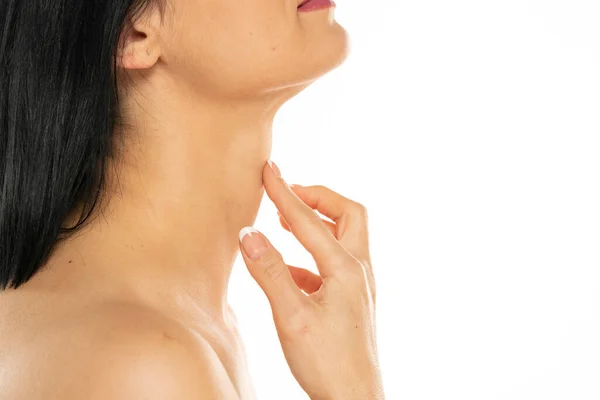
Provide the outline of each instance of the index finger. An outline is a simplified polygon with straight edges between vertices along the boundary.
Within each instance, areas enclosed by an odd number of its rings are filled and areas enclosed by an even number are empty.
[[[306,186],[294,185],[292,189],[297,196],[306,204],[311,208],[317,210],[322,214],[335,222],[336,236],[342,245],[352,254],[360,260],[370,260],[369,249],[368,217],[366,208],[361,204],[346,197],[322,185]]]
[[[287,223],[294,235],[313,257],[320,274],[323,278],[334,275],[344,269],[343,264],[353,258],[327,228],[323,223],[320,217],[293,192],[281,177],[277,176],[271,167],[267,164],[263,171],[263,182],[267,195],[273,202]]]

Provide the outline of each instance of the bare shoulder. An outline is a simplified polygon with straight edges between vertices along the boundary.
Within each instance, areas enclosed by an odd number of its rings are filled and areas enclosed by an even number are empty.
[[[48,330],[35,344],[36,354],[29,358],[31,374],[35,375],[39,383],[36,389],[29,389],[29,395],[18,398],[35,399],[132,399],[236,399],[237,396],[228,383],[218,359],[203,341],[174,320],[153,310],[133,304],[111,303],[96,306]]]

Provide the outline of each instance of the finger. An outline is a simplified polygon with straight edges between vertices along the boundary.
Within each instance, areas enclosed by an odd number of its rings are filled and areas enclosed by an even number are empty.
[[[333,234],[349,252],[361,261],[367,261],[370,265],[368,223],[368,217],[366,208],[361,204],[354,201],[324,186],[319,185],[311,186],[292,185],[291,189],[307,206],[318,211],[335,222]]]
[[[347,198],[328,188],[320,185],[314,186],[290,185],[290,187],[301,200],[310,207],[336,222],[334,235],[338,238],[340,242],[365,268],[367,274],[367,278],[374,303],[376,300],[376,285],[374,273],[372,266],[369,248],[368,219],[367,211],[365,207],[359,203]],[[345,213],[341,210],[355,208],[355,213]]]
[[[308,294],[311,294],[315,292],[320,288],[322,284],[322,280],[320,276],[313,273],[305,269],[289,265],[288,264],[288,268],[294,280],[298,287]]]
[[[263,171],[263,182],[267,195],[273,202],[289,226],[291,232],[307,250],[311,254],[315,261],[320,274],[323,278],[330,276],[344,274],[345,270],[344,264],[352,257],[321,221],[320,217],[294,193],[280,176],[279,177],[267,162]]]
[[[336,236],[336,231],[337,229],[335,225],[331,222],[325,220],[321,218],[321,220],[325,225],[332,235]],[[283,228],[291,232],[289,226],[281,214],[277,211],[279,218],[280,224],[281,224]]]
[[[263,290],[268,299],[274,314],[278,314],[282,316],[291,314],[300,307],[301,301],[305,301],[305,297],[299,289],[281,255],[272,245],[270,241],[262,234],[252,227],[243,227],[239,233],[241,252],[244,260],[251,275]]]

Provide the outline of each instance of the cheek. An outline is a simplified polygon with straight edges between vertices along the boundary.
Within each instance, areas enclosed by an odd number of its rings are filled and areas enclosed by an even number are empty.
[[[180,15],[174,25],[174,32],[166,46],[167,53],[165,57],[169,66],[190,79],[197,81],[203,86],[210,85],[224,87],[248,87],[259,82],[268,83],[264,80],[275,79],[294,63],[302,51],[301,29],[295,13],[295,9],[291,10],[289,0],[241,0],[228,3],[222,0],[218,3],[205,3],[201,6]]]
[[[206,0],[181,10],[175,22],[178,28],[181,41],[187,51],[196,52],[221,59],[246,57],[257,52],[263,53],[267,49],[281,45],[300,28],[295,11],[290,9],[290,0]]]

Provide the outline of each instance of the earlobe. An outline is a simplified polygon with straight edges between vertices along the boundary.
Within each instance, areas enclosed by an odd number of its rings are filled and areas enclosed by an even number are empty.
[[[152,49],[144,42],[130,42],[119,50],[117,62],[117,66],[124,69],[145,69],[150,68],[155,65],[158,60],[158,52]]]

